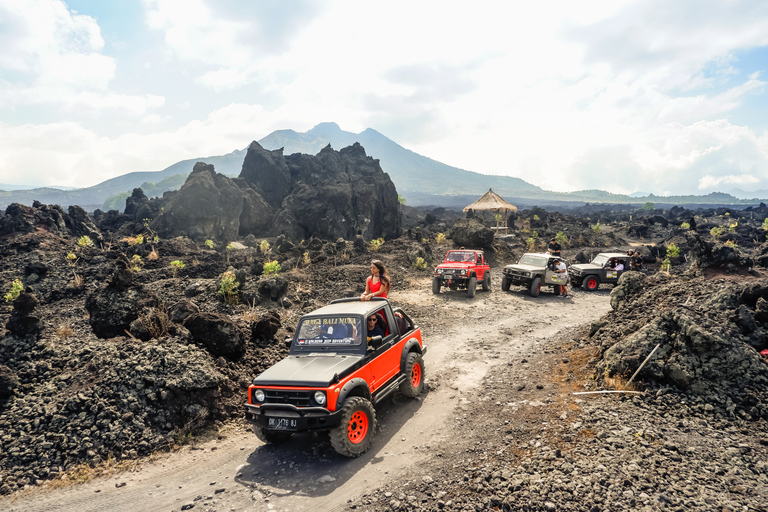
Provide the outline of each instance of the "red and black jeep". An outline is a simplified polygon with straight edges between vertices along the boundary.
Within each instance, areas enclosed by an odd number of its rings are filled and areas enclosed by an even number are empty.
[[[490,268],[484,255],[483,251],[460,249],[448,251],[443,262],[436,267],[433,273],[432,290],[434,294],[439,294],[442,285],[452,290],[461,289],[466,289],[470,298],[475,296],[477,282],[481,280],[483,291],[490,291],[491,281]]]
[[[367,451],[371,444],[377,422],[374,406],[397,389],[407,397],[417,397],[424,388],[424,365],[422,357],[427,350],[422,341],[421,330],[400,308],[392,308],[386,299],[378,298],[364,302],[356,298],[337,300],[301,318],[287,357],[255,378],[248,391],[246,419],[252,422],[257,437],[268,444],[284,442],[297,432],[329,430],[332,447],[343,456],[356,457]]]

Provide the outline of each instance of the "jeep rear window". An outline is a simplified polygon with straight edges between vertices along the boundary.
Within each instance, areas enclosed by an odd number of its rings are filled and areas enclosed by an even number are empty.
[[[539,256],[530,255],[526,254],[520,260],[517,264],[525,264],[535,266],[543,267],[547,266],[548,258]]]
[[[341,316],[331,316],[327,317],[315,317],[303,319],[298,328],[296,342],[297,346],[355,346],[360,345],[362,338],[361,321],[360,317],[352,316],[347,317]]]
[[[474,252],[468,251],[452,251],[447,254],[445,261],[454,262],[464,262],[468,261],[473,263],[475,260]]]

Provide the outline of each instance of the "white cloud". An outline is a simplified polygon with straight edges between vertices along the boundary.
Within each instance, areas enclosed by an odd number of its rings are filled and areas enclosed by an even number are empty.
[[[760,183],[760,179],[752,175],[730,175],[715,177],[717,176],[705,175],[699,179],[698,188],[701,190],[721,189],[721,185],[744,186],[756,185]]]

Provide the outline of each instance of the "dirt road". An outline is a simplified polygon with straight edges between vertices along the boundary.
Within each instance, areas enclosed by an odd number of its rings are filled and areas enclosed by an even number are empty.
[[[410,283],[409,291],[391,293],[392,303],[403,307],[422,328],[429,353],[425,357],[428,391],[414,401],[398,396],[378,408],[379,427],[371,451],[356,459],[340,458],[331,448],[326,435],[298,436],[283,446],[263,446],[241,421],[224,427],[217,438],[202,442],[142,464],[140,469],[70,487],[53,489],[49,485],[17,497],[0,500],[0,509],[15,511],[177,511],[181,510],[228,511],[327,511],[347,509],[347,500],[417,468],[419,460],[442,455],[442,449],[462,436],[452,428],[455,413],[473,410],[470,405],[483,395],[475,390],[491,367],[521,359],[554,343],[561,331],[595,320],[610,310],[607,288],[593,293],[576,291],[573,299],[560,299],[546,290],[537,298],[531,298],[517,287],[504,294],[495,279],[492,292],[479,291],[474,299],[468,299],[465,292],[450,292],[432,295],[428,278]]]

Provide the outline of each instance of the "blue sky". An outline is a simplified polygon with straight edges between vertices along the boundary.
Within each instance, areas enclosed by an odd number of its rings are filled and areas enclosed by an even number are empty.
[[[305,131],[322,122],[334,121],[345,131],[360,132],[370,127],[411,150],[447,164],[482,173],[515,176],[550,190],[602,189],[620,193],[649,192],[659,195],[768,190],[768,2],[757,0],[482,2],[437,1],[376,3],[355,1],[95,0],[0,0],[0,184],[88,186],[131,171],[160,170],[180,160],[228,153],[281,128]]]

